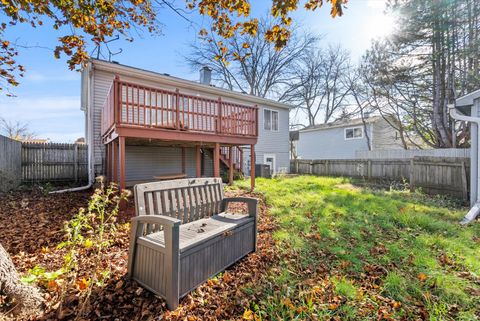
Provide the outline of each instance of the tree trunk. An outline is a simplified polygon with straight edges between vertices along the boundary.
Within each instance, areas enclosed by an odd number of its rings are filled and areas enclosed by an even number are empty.
[[[13,263],[9,255],[0,243],[0,294],[6,295],[8,299],[13,300],[14,307],[10,312],[17,316],[25,316],[39,313],[43,302],[43,299],[38,289],[32,286],[26,285],[21,282]]]

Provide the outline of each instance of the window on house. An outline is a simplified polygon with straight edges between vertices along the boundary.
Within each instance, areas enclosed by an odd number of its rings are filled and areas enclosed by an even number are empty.
[[[279,123],[279,118],[278,113],[279,112],[267,109],[264,109],[264,128],[265,130],[274,131],[278,131],[279,126],[278,121]]]
[[[352,128],[346,128],[345,131],[345,140],[363,138],[363,131],[362,127],[354,127]]]

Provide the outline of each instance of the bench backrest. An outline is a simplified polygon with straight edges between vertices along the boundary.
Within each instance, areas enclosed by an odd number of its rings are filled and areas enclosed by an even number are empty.
[[[224,197],[223,190],[223,184],[221,178],[190,178],[148,183],[135,185],[134,189],[135,195],[136,215],[161,215],[173,217],[181,220],[182,224],[211,216],[219,213],[220,209],[220,204]]]

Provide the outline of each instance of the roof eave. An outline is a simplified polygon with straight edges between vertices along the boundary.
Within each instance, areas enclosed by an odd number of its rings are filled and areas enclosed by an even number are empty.
[[[480,99],[480,89],[477,90],[472,92],[456,99],[455,102],[455,107],[458,108],[456,107],[472,106],[474,102],[474,100]]]
[[[362,126],[364,124],[360,123],[343,123],[345,124],[341,124],[333,125],[333,124],[329,126],[313,128],[307,128],[299,130],[299,132],[308,132],[315,131],[332,129],[337,128],[342,128],[355,126],[354,127]],[[370,124],[380,120],[382,118],[370,118],[372,119],[367,119],[364,121],[368,124]]]
[[[292,106],[272,100],[251,95],[240,93],[225,89],[211,86],[183,79],[177,77],[164,75],[159,73],[134,67],[104,61],[100,60],[92,59],[91,62],[94,68],[94,69],[105,70],[103,71],[121,72],[148,78],[166,83],[175,86],[179,86],[190,89],[196,90],[200,90],[204,92],[247,101],[252,103],[265,105],[290,110]]]

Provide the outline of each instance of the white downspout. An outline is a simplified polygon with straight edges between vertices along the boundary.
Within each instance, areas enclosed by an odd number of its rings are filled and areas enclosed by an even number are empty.
[[[465,225],[473,221],[480,213],[480,203],[478,182],[480,178],[479,174],[480,162],[478,151],[480,139],[480,130],[479,132],[480,121],[480,117],[467,116],[458,112],[453,105],[449,105],[450,112],[450,116],[454,119],[462,121],[466,121],[471,123],[471,139],[470,162],[470,199],[471,209],[460,222],[461,225]],[[472,114],[478,114],[477,108],[472,108]]]
[[[87,138],[87,163],[88,177],[88,181],[87,185],[79,187],[71,188],[60,190],[50,192],[50,194],[79,191],[86,190],[92,187],[94,180],[94,175],[93,146],[94,143],[93,138],[93,111],[92,96],[90,64],[89,64],[87,68],[87,77],[89,77],[87,88],[87,95],[86,99],[87,105],[86,111],[87,115],[86,138]]]

